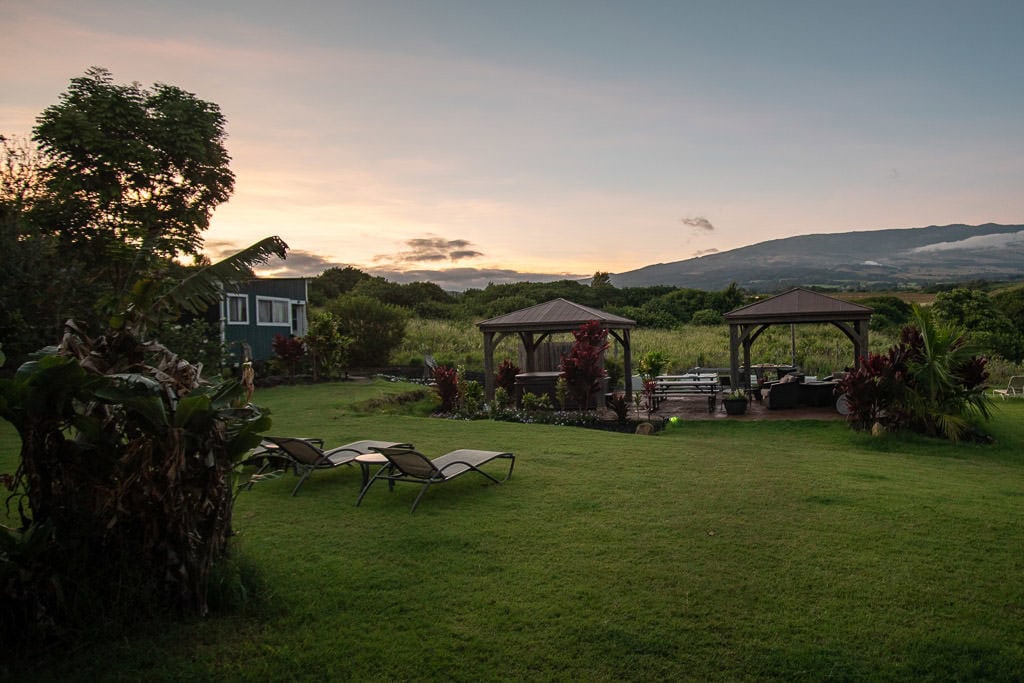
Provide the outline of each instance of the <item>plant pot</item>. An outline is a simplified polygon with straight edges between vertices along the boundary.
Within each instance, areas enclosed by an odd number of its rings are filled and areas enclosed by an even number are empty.
[[[747,406],[747,399],[723,399],[722,402],[725,408],[727,415],[741,415],[745,414]]]

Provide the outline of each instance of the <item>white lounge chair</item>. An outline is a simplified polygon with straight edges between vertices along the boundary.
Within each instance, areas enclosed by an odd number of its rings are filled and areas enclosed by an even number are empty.
[[[1024,376],[1012,376],[1009,381],[1006,389],[994,389],[992,394],[1000,395],[1004,400],[1009,397],[1024,397]]]

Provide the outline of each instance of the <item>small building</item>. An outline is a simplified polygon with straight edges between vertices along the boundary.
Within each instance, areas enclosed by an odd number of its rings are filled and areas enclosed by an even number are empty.
[[[308,287],[306,278],[257,278],[239,284],[227,286],[218,311],[210,311],[218,315],[222,341],[228,353],[241,362],[242,350],[247,345],[253,361],[264,361],[274,357],[272,342],[276,335],[301,337],[306,335],[308,322],[307,315]]]

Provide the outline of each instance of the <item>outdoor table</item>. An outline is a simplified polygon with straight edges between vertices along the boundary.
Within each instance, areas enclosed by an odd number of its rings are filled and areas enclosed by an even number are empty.
[[[374,452],[356,456],[355,461],[360,465],[362,478],[362,486],[360,490],[364,489],[369,482],[370,476],[370,469],[371,465],[390,466],[390,463],[386,457],[380,453]],[[389,489],[394,490],[394,481],[389,479],[388,483]]]

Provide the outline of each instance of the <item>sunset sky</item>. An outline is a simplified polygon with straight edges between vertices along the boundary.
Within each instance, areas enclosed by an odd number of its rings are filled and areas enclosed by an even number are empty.
[[[743,0],[714,2],[471,0],[274,2],[49,0],[0,0],[0,133],[28,136],[36,116],[92,65],[107,67],[118,82],[171,83],[219,105],[225,115],[237,187],[230,201],[216,210],[206,244],[213,258],[271,235],[280,235],[292,250],[276,273],[315,275],[331,265],[352,265],[399,281],[430,280],[452,289],[516,280],[590,276],[595,270],[617,272],[799,234],[967,223],[1024,223],[1024,1],[847,2]]]

